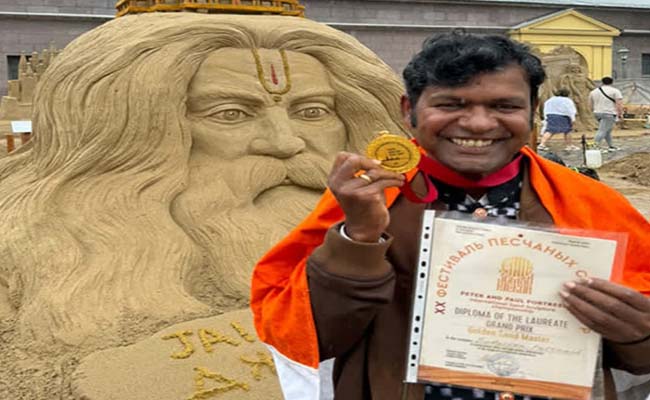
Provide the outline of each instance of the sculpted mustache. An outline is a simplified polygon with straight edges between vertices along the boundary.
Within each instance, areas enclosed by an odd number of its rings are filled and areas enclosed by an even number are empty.
[[[265,190],[284,184],[287,184],[286,179],[290,180],[292,184],[315,190],[324,190],[326,186],[329,170],[331,166],[331,162],[321,157],[308,154],[301,154],[286,160],[255,157],[244,171],[239,170],[233,173],[240,175],[234,182],[238,182],[242,185],[244,181],[253,186],[255,194],[259,194]]]
[[[324,158],[310,155],[299,155],[286,161],[285,165],[287,172],[287,177],[295,184],[312,189],[319,190],[325,190],[327,183],[327,179],[332,163]]]

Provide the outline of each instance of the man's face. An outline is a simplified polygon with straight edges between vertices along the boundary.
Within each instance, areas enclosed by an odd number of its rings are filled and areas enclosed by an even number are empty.
[[[426,88],[413,109],[407,100],[403,101],[403,110],[406,122],[412,112],[417,118],[416,137],[419,143],[432,157],[448,167],[467,177],[475,179],[497,171],[511,161],[513,157],[528,141],[531,129],[530,122],[531,110],[530,97],[531,93],[527,77],[523,69],[519,66],[511,65],[499,71],[478,75],[462,87],[447,87],[431,86]]]

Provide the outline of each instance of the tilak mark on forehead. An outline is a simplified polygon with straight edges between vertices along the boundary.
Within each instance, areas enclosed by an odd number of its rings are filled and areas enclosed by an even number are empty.
[[[285,50],[281,49],[277,51],[264,49],[261,53],[259,49],[251,49],[256,65],[259,80],[263,87],[268,93],[273,95],[276,102],[282,99],[278,96],[288,93],[291,89],[291,83],[290,68]],[[278,68],[281,64],[282,68]]]

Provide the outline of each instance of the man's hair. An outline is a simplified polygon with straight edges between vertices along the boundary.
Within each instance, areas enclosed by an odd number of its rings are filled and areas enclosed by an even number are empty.
[[[614,81],[612,77],[606,76],[607,77],[603,77],[601,81],[602,81],[603,84],[607,85],[611,85]]]
[[[458,87],[467,83],[473,78],[483,73],[495,72],[512,64],[517,64],[525,71],[531,91],[531,106],[537,98],[539,89],[546,76],[540,60],[532,54],[528,46],[500,35],[491,35],[483,36],[456,31],[450,33],[438,34],[426,40],[421,51],[413,57],[403,72],[403,76],[409,100],[414,107],[425,88],[429,86]]]
[[[566,88],[563,87],[558,89],[554,92],[555,96],[566,97],[568,97],[570,94],[569,90]]]
[[[57,57],[43,75],[34,100],[34,138],[16,153],[0,160],[0,230],[6,235],[0,247],[0,285],[9,290],[19,325],[42,338],[80,336],[89,331],[99,335],[99,343],[108,336],[98,332],[121,321],[125,308],[137,314],[140,309],[156,310],[144,319],[155,324],[161,318],[172,319],[180,313],[207,313],[208,307],[194,298],[179,280],[204,262],[191,239],[169,212],[173,201],[189,185],[189,157],[193,141],[186,113],[187,88],[202,62],[214,51],[223,48],[277,48],[311,55],[326,67],[335,95],[335,109],[347,129],[348,151],[361,152],[376,131],[404,132],[398,105],[404,88],[395,73],[372,52],[349,35],[310,20],[296,18],[178,13],[129,16],[111,21],[77,38]],[[155,276],[147,289],[136,286],[139,279]],[[53,291],[63,290],[51,308]],[[126,294],[124,287],[136,288]]]

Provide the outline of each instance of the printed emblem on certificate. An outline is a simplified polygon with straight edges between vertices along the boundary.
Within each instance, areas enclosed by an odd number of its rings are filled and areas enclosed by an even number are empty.
[[[428,209],[424,215],[411,324],[406,382],[415,383],[433,382],[527,395],[576,400],[590,399],[600,344],[600,336],[583,325],[564,308],[559,292],[564,282],[589,277],[609,279],[617,257],[617,247],[624,247],[626,235],[583,231],[559,232],[547,229],[516,225],[499,225],[476,221],[468,217],[456,219]]]

